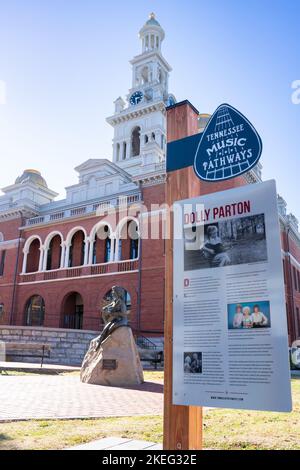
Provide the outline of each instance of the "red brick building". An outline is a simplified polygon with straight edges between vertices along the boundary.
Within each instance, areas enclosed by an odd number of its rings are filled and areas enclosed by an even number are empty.
[[[103,299],[113,285],[120,285],[128,292],[127,301],[130,306],[132,327],[145,336],[163,338],[164,310],[165,243],[161,235],[162,223],[158,223],[158,232],[149,221],[159,221],[164,211],[162,206],[165,200],[165,159],[167,135],[166,106],[181,107],[182,103],[175,104],[175,97],[168,93],[168,75],[171,69],[161,53],[161,44],[164,38],[164,32],[153,14],[141,30],[142,53],[132,59],[133,81],[126,103],[121,97],[115,101],[115,114],[106,120],[114,127],[113,161],[106,159],[90,159],[75,169],[79,176],[78,184],[66,188],[66,198],[55,201],[57,194],[48,188],[46,181],[37,170],[25,170],[13,185],[3,189],[4,195],[0,197],[0,324],[52,328],[91,330],[98,331],[101,327],[100,311]],[[296,217],[286,214],[286,203],[279,196],[279,215],[282,233],[282,255],[284,268],[290,341],[300,335],[300,237]],[[245,175],[241,184],[260,182],[260,166]],[[195,133],[200,131],[204,121],[192,106]],[[148,239],[138,236],[146,227],[152,235]],[[174,121],[168,130],[168,140],[172,140]]]

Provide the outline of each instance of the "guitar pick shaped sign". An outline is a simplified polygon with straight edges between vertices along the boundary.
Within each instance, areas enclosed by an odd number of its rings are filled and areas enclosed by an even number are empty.
[[[194,163],[194,169],[196,174],[201,180],[210,181],[220,181],[236,177],[248,171],[256,165],[261,155],[262,149],[262,142],[260,137],[255,129],[248,119],[233,107],[227,104],[222,104],[216,110],[210,119],[201,137],[196,153]]]

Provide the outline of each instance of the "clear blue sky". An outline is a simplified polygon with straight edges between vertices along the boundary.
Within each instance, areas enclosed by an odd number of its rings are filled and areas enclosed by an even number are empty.
[[[170,90],[179,100],[188,99],[202,112],[212,113],[220,103],[228,102],[237,108],[251,120],[261,135],[264,146],[262,159],[264,179],[276,178],[279,192],[287,199],[289,209],[300,219],[299,196],[300,175],[299,144],[300,105],[293,105],[291,99],[291,83],[300,78],[300,47],[299,32],[300,0],[252,0],[244,3],[239,0],[211,0],[207,2],[196,0],[123,1],[77,0],[0,0],[0,79],[6,83],[6,104],[0,104],[0,151],[1,161],[0,188],[8,185],[26,168],[40,169],[50,187],[64,196],[64,187],[76,182],[75,166],[91,157],[111,157],[112,128],[104,121],[113,111],[113,101],[120,95],[125,95],[132,84],[129,60],[140,52],[138,32],[152,10],[167,34],[163,46],[163,54],[173,68],[170,80]]]

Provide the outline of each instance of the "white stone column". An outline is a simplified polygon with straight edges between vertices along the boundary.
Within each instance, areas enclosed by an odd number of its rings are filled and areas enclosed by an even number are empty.
[[[43,245],[41,245],[39,249],[40,251],[39,264],[38,271],[42,271],[44,268],[44,259],[47,260],[47,257],[45,255],[45,246]]]
[[[84,263],[82,264],[87,265],[88,263],[89,251],[90,243],[90,239],[88,236],[86,239],[85,237],[84,244],[85,244],[84,247]]]
[[[66,268],[70,267],[68,265],[69,261],[70,249],[70,244],[66,244],[65,254],[64,267]]]
[[[132,140],[128,139],[126,141],[126,154],[125,158],[127,159],[131,158],[130,157],[131,148],[130,147],[131,141]]]
[[[111,241],[110,253],[110,257],[109,262],[111,262],[115,261],[115,244],[116,240],[115,235],[111,235],[110,237]]]
[[[65,242],[62,242],[61,245],[61,253],[60,264],[60,268],[64,268],[65,264],[65,257],[66,247]]]
[[[93,263],[93,254],[94,250],[95,238],[94,239],[90,239],[89,255],[88,259],[89,260],[88,263],[90,265],[94,264]]]
[[[46,271],[47,267],[47,260],[49,247],[47,248],[44,247],[44,252],[43,259],[42,270],[45,271]]]
[[[23,248],[23,257],[22,270],[22,274],[26,273],[27,263],[27,259],[29,250],[24,250]]]

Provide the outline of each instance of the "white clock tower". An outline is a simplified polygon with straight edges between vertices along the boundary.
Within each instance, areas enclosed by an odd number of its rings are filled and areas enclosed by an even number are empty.
[[[165,107],[175,103],[175,97],[168,94],[168,81],[171,68],[161,53],[161,45],[165,35],[164,31],[152,13],[139,33],[142,44],[142,52],[131,60],[132,70],[132,84],[125,102],[120,96],[115,102],[115,114],[106,120],[114,127],[113,150],[113,162],[134,176],[151,172],[158,166],[162,167],[165,161],[166,137],[166,128]]]

